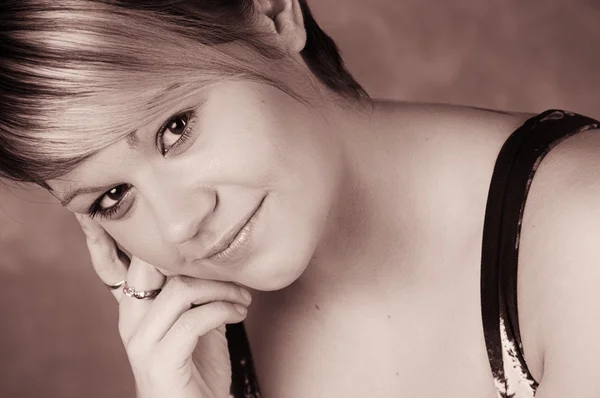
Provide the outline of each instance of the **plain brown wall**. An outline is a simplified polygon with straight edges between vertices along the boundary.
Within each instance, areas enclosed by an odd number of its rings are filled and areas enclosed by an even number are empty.
[[[600,2],[596,0],[487,0],[312,0],[312,5],[320,22],[339,44],[350,69],[373,96],[412,101],[446,102],[522,111],[537,112],[550,108],[562,108],[600,118]],[[80,398],[133,397],[132,379],[116,329],[116,307],[111,296],[97,280],[90,267],[82,236],[74,219],[42,191],[0,190],[0,397],[51,397]]]

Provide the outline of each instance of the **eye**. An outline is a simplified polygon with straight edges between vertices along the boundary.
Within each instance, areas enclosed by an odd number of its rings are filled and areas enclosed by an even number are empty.
[[[88,214],[93,218],[98,215],[102,218],[113,218],[120,209],[123,203],[123,199],[131,189],[131,186],[127,184],[123,184],[113,188],[101,196],[90,208]]]
[[[104,209],[112,207],[121,199],[128,189],[128,185],[123,184],[113,188],[109,191],[105,193],[101,200],[99,204],[100,208]]]
[[[193,112],[189,111],[177,115],[168,120],[166,124],[162,127],[157,136],[157,145],[164,156],[171,150],[183,144],[190,135],[191,134],[190,127],[194,118]]]

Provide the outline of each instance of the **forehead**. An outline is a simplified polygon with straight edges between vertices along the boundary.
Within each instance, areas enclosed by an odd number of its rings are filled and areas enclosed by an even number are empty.
[[[135,147],[125,138],[115,142],[95,153],[59,178],[48,180],[47,183],[52,194],[65,206],[72,204],[71,210],[82,209],[82,205],[86,203],[90,204],[93,200],[118,185],[124,184],[127,179],[139,172],[141,166],[147,165],[149,151],[154,149],[154,144],[151,149],[144,141],[140,150]]]
[[[169,116],[169,112],[176,112],[181,106],[192,106],[199,98],[205,84],[188,84],[176,83],[165,86],[153,84],[149,84],[131,89],[126,87],[98,92],[88,98],[75,99],[66,104],[56,119],[56,128],[47,134],[51,141],[55,142],[52,152],[59,154],[63,159],[87,157],[116,141],[125,138],[132,147],[139,143],[136,131],[155,125],[159,119]]]
[[[105,164],[109,157],[113,159],[117,156],[122,160],[128,149],[135,149],[140,146],[141,137],[158,131],[169,118],[185,109],[198,107],[203,101],[203,87],[190,85],[174,85],[146,91],[141,95],[131,95],[131,92],[124,91],[123,95],[128,101],[130,96],[133,103],[129,106],[117,92],[111,97],[105,96],[78,108],[74,107],[75,112],[88,114],[88,117],[74,117],[69,119],[69,126],[61,145],[56,148],[56,152],[61,152],[64,159],[82,158],[76,165],[60,176],[46,182],[57,192],[64,191],[66,186],[75,185],[79,182],[89,182],[90,178],[85,171],[90,169],[95,171],[111,169]],[[124,102],[121,107],[117,102]]]

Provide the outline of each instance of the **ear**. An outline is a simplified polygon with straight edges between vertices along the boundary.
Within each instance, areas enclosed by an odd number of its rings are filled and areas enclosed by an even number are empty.
[[[277,40],[284,49],[291,53],[299,53],[305,46],[307,37],[301,7],[298,0],[254,0],[260,19],[264,20],[269,30],[277,36]]]

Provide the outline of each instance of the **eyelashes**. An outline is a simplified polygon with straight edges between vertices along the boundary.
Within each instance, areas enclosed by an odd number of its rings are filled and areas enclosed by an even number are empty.
[[[120,210],[124,203],[124,197],[130,193],[132,186],[127,184],[122,184],[113,188],[98,198],[90,207],[87,214],[92,218],[99,216],[102,218],[113,218]],[[117,201],[114,205],[107,207],[103,207],[102,202],[106,199]]]
[[[156,136],[156,144],[163,156],[166,156],[169,152],[174,150],[186,143],[192,132],[196,121],[196,113],[190,109],[189,111],[185,111],[178,114],[169,119],[160,129]],[[179,137],[173,142],[174,143],[166,147],[163,141],[168,130],[172,130],[171,135]]]
[[[167,157],[174,153],[185,144],[192,135],[197,118],[194,110],[188,110],[179,113],[168,120],[159,130],[156,135],[156,146],[162,156]],[[124,215],[123,208],[129,200],[133,186],[129,184],[121,184],[114,187],[102,195],[92,204],[88,210],[88,215],[92,218],[98,217],[102,219],[118,219]],[[112,206],[107,206],[102,203],[107,201],[111,201],[115,202]],[[170,144],[165,144],[166,139],[169,139]]]

